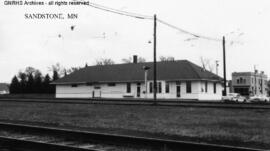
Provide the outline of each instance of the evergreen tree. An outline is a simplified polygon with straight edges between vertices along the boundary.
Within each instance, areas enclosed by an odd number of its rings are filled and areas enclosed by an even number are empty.
[[[53,72],[53,81],[55,81],[59,79],[59,75],[57,71],[55,69]],[[49,92],[51,93],[55,93],[56,91],[55,85],[51,85],[49,86],[51,91]]]
[[[53,81],[58,80],[59,79],[59,75],[57,71],[55,69],[53,72]]]
[[[9,89],[9,90],[11,94],[15,94],[19,92],[20,90],[20,86],[17,76],[14,76],[12,79]]]
[[[43,81],[42,85],[43,89],[42,88],[43,93],[53,93],[53,89],[51,85],[50,86],[51,79],[49,75],[47,73]]]
[[[26,88],[25,93],[34,93],[34,78],[31,72],[28,76],[27,74]]]
[[[42,87],[42,74],[40,72],[36,72],[34,78],[34,83],[33,87],[34,89],[34,93],[42,93],[43,92]]]
[[[27,75],[25,73],[21,72],[19,72],[19,76],[20,80],[19,85],[19,90],[18,88],[20,94],[21,93],[26,93],[27,91],[26,92],[27,87],[26,89],[27,83]]]

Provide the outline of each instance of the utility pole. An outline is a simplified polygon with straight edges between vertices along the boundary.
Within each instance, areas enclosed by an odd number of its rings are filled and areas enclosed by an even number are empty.
[[[225,45],[225,36],[223,36],[223,41],[222,39],[223,47],[223,68],[224,72],[223,70],[224,78],[224,94],[222,95],[226,96],[227,94],[227,88],[226,90],[227,86],[226,82],[227,84],[226,75],[226,60]]]
[[[157,94],[157,79],[156,75],[157,76],[156,61],[156,25],[157,27],[156,22],[156,13],[154,16],[154,32],[153,37],[154,35],[153,39],[154,38],[153,46],[154,50],[154,57],[153,55],[154,59],[154,68],[153,70],[154,74],[153,72],[154,78],[154,90],[153,88],[154,92],[153,96],[154,102],[154,104],[156,104]]]

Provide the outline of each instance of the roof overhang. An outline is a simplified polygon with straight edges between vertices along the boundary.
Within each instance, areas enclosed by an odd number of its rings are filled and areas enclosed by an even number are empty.
[[[98,81],[90,82],[53,82],[49,84],[56,85],[64,85],[81,84],[98,84],[115,83],[122,83],[135,82],[133,83],[140,82],[145,82],[145,80],[127,80],[129,81],[125,80],[127,81],[100,81],[96,82]],[[210,79],[156,79],[159,81],[166,81],[170,82],[179,81],[203,81],[218,82],[222,82],[222,80]],[[151,79],[147,80],[150,81],[154,81]]]

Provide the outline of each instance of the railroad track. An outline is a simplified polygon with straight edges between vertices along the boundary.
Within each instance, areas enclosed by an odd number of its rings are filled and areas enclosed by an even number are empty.
[[[103,133],[100,133],[85,131],[64,129],[60,128],[39,126],[20,124],[0,122],[0,145],[10,148],[18,150],[22,150],[49,151],[47,150],[54,151],[135,151],[139,150],[150,151],[263,151],[258,149],[238,147],[219,145],[200,143],[181,141],[169,140],[152,138],[138,137],[123,135],[119,135]]]
[[[71,134],[72,131],[68,130],[59,129],[53,128],[25,125],[21,125],[9,123],[1,123],[0,130],[0,147],[7,148],[12,150],[27,151],[106,151],[125,150],[130,151],[128,150],[134,151],[134,146],[133,148],[129,146],[123,145],[121,146],[110,143],[105,144],[105,143],[94,138],[90,138],[85,136],[81,136],[75,133]]]
[[[71,104],[94,104],[115,105],[152,105],[155,103],[151,100],[137,99],[57,99],[49,98],[51,99],[39,98],[28,98],[30,99],[22,98],[0,98],[0,101],[5,102],[14,102],[45,103],[50,103]],[[232,103],[212,102],[208,101],[201,102],[192,100],[188,101],[162,100],[158,100],[157,102],[156,100],[156,105],[161,106],[183,107],[188,107],[219,108],[242,109],[270,109],[270,103]]]

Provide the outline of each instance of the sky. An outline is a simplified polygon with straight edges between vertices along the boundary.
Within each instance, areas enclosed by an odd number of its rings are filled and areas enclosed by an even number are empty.
[[[49,73],[48,68],[52,65],[59,63],[66,68],[88,65],[94,65],[96,60],[103,58],[110,58],[120,64],[122,59],[137,55],[144,58],[148,61],[153,61],[153,20],[145,19],[140,19],[119,15],[104,11],[88,6],[10,6],[4,5],[4,1],[0,1],[0,8],[0,82],[10,82],[13,76],[22,70],[29,66],[41,70],[43,74]],[[259,71],[263,71],[270,76],[269,59],[270,41],[268,36],[270,32],[270,0],[264,0],[165,0],[90,0],[94,3],[116,9],[151,16],[156,14],[158,18],[187,31],[216,39],[221,39],[224,35],[226,39],[227,69],[227,78],[231,79],[231,72],[253,71],[255,66]],[[162,56],[172,56],[177,60],[187,59],[196,64],[201,65],[200,58],[208,59],[215,70],[215,60],[219,61],[218,75],[223,76],[222,49],[222,42],[198,38],[184,33],[157,22],[157,57]],[[25,13],[76,13],[79,15],[78,19],[50,20],[40,20],[36,19],[32,20],[23,18]],[[76,27],[71,31],[71,26]]]

